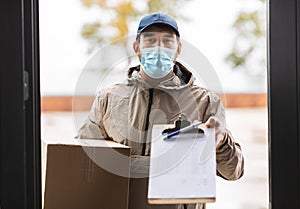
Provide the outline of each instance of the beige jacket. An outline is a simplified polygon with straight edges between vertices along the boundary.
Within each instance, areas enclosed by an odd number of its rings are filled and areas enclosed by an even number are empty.
[[[127,81],[102,90],[97,95],[90,113],[86,121],[79,131],[78,138],[91,138],[108,139],[130,146],[132,155],[144,155],[149,156],[150,152],[150,147],[151,131],[154,124],[173,124],[182,112],[187,115],[189,121],[199,120],[205,122],[211,116],[215,116],[225,125],[225,117],[224,108],[219,98],[212,92],[206,89],[193,84],[195,77],[183,66],[177,62],[174,67],[175,76],[161,83],[154,88],[148,85],[139,75],[139,66],[135,67],[129,69]],[[216,150],[217,170],[217,174],[223,178],[229,180],[234,180],[238,179],[243,175],[244,163],[242,152],[239,144],[235,142],[229,130],[226,130],[226,134],[222,145]],[[190,204],[188,208],[192,208]]]

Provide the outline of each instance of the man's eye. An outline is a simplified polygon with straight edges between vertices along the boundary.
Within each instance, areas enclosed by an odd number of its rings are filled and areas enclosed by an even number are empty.
[[[164,42],[166,44],[173,44],[174,41],[171,39],[165,39]]]
[[[148,41],[150,43],[155,43],[156,39],[154,38],[149,38]]]

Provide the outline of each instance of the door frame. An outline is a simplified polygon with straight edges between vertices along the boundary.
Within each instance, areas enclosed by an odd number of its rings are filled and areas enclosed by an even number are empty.
[[[0,74],[0,133],[1,137],[0,146],[0,167],[1,171],[0,178],[0,209],[37,209],[41,208],[41,174],[40,133],[40,98],[39,75],[39,43],[38,12],[38,0],[11,0],[9,1],[1,1],[0,6],[1,37],[0,42],[1,67]]]
[[[300,195],[299,190],[299,137],[300,123],[299,125],[300,94],[299,83],[300,79],[299,62],[300,64],[299,43],[300,39],[299,34],[299,1],[295,0],[285,1],[287,0],[269,0],[268,3],[268,93],[268,113],[269,159],[269,186],[270,208],[274,209],[291,208],[299,208]]]
[[[40,145],[40,114],[39,57],[38,0],[12,0],[0,2],[1,37],[0,42],[1,65],[0,78],[0,134],[1,138],[0,145],[0,166],[1,170],[0,179],[0,208],[6,209],[23,208],[41,208],[41,168]],[[299,148],[299,135],[300,125],[299,121],[300,111],[300,75],[298,63],[300,64],[299,1],[293,0],[268,0],[268,7],[268,122],[269,152],[269,186],[270,208],[274,209],[291,208],[299,208],[300,185],[299,180],[300,169]],[[24,87],[24,80],[28,80],[27,87]]]

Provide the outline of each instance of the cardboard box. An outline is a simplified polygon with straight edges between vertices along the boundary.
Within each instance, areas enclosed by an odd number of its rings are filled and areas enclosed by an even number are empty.
[[[89,140],[65,139],[60,141],[46,140],[42,140],[42,162],[43,188],[44,192],[43,205],[44,209],[128,209],[128,199],[130,163],[129,157],[130,153],[130,149],[126,146],[109,141],[99,140]],[[124,176],[117,175],[118,173]],[[123,158],[118,157],[123,156]]]

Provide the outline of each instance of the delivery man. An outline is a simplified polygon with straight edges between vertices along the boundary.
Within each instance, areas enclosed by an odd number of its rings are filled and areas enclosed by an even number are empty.
[[[78,138],[95,138],[111,140],[131,147],[131,156],[150,156],[151,131],[154,124],[172,124],[182,114],[186,115],[189,121],[203,121],[208,128],[215,128],[217,171],[217,175],[228,180],[237,180],[243,175],[244,167],[244,161],[240,146],[234,139],[232,135],[226,126],[224,108],[218,96],[208,89],[198,86],[194,84],[195,78],[191,72],[184,66],[176,60],[181,51],[182,45],[178,28],[176,21],[171,17],[161,12],[157,12],[146,16],[142,18],[138,26],[136,39],[133,44],[133,48],[141,63],[137,66],[134,66],[128,69],[128,76],[126,81],[101,90],[97,95],[88,117],[78,133]],[[198,209],[205,208],[205,204],[191,204],[189,205],[175,205],[174,208],[179,209]]]

